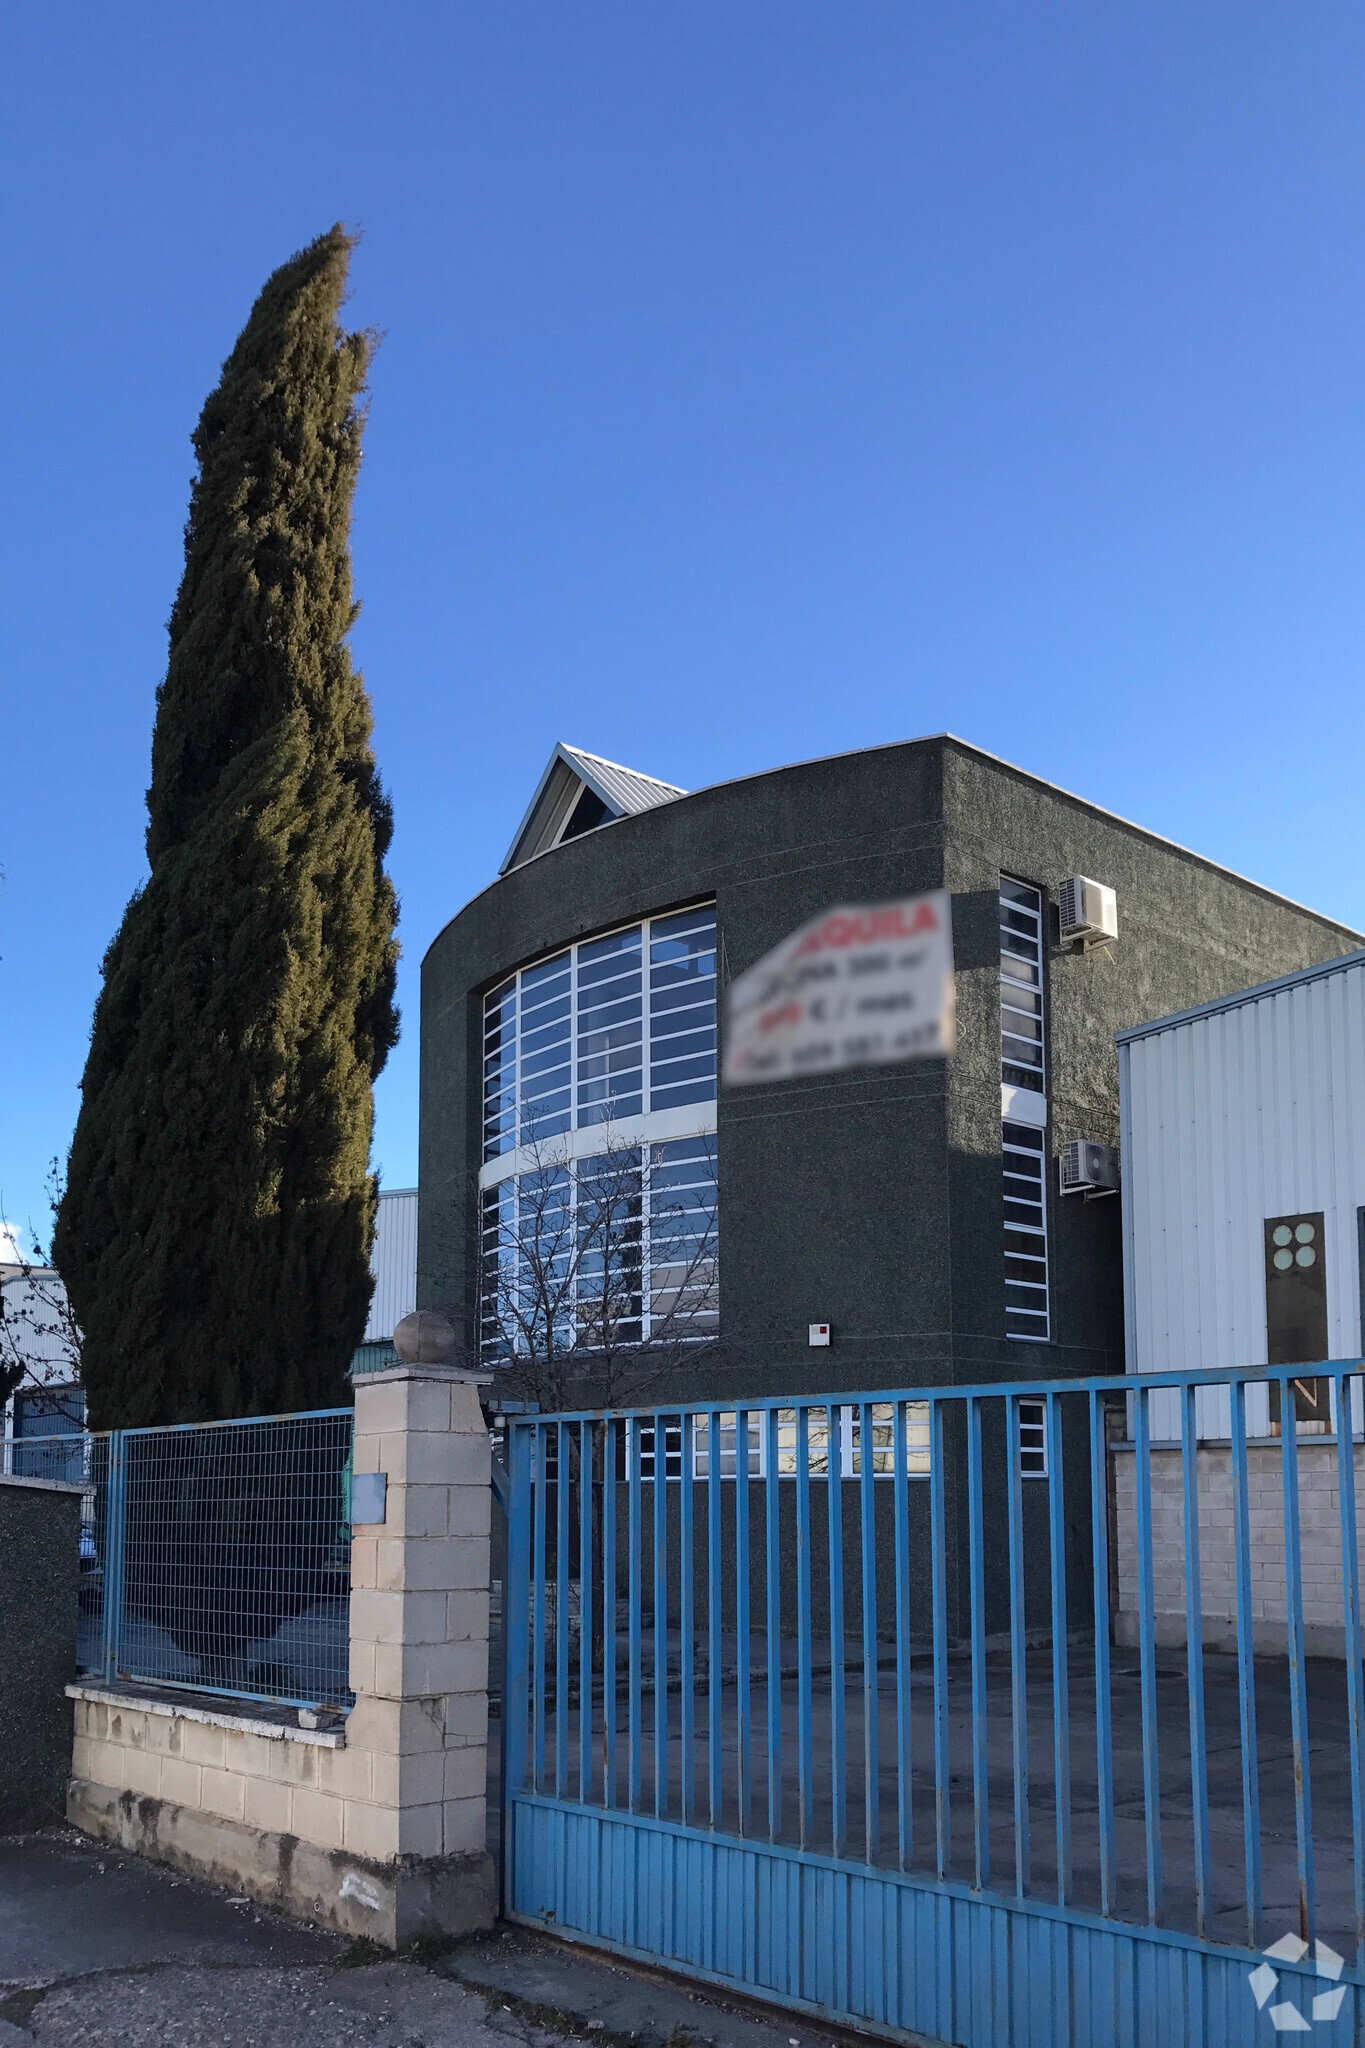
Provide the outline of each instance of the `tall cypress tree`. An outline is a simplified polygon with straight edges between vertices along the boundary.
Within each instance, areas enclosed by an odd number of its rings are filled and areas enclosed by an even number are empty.
[[[374,1080],[395,1040],[396,898],[383,864],[392,824],[371,749],[371,707],[345,641],[355,618],[348,539],[371,338],[338,327],[352,241],[338,225],[268,279],[199,421],[183,580],[170,621],[168,670],[158,692],[147,837],[150,877],[133,898],[106,956],[53,1253],[85,1337],[82,1370],[93,1427],[135,1426],[287,1411],[343,1401],[346,1365],[366,1325],[376,1190],[368,1169]]]

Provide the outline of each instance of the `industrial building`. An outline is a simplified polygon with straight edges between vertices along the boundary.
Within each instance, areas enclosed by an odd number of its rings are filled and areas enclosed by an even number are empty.
[[[635,1172],[638,1279],[634,1343],[647,1348],[660,1313],[677,1335],[678,1230],[654,1246],[650,1220],[665,1200],[713,1238],[691,1346],[674,1345],[668,1382],[650,1401],[1035,1378],[1122,1371],[1124,1356],[1116,1035],[1162,1013],[1220,1001],[1251,982],[1317,968],[1359,945],[1359,934],[959,740],[944,735],[791,766],[689,793],[568,746],[556,747],[499,873],[439,934],[423,961],[417,1304],[451,1316],[469,1357],[495,1366],[518,1342],[491,1298],[536,1230],[572,1231],[545,1193],[546,1154],[581,1189],[607,1146]],[[936,889],[949,891],[956,974],[956,1051],[952,1056],[718,1088],[717,1050],[727,984],[807,922],[836,907],[875,905]],[[569,1288],[556,1309],[572,1342],[576,1302]]]
[[[416,1305],[416,1266],[418,1189],[379,1189],[374,1236],[370,1253],[370,1267],[374,1285],[364,1336],[353,1357],[352,1372],[380,1371],[398,1362],[391,1340],[396,1326]]]
[[[1358,1360],[1365,1347],[1365,955],[1356,952],[1122,1032],[1119,1041],[1127,1362],[1132,1373],[1288,1367],[1287,1392],[1294,1409],[1294,1465],[1304,1638],[1311,1654],[1343,1655],[1342,1518],[1337,1385],[1323,1362]],[[1286,1644],[1285,1401],[1277,1381],[1244,1386],[1237,1428],[1229,1383],[1197,1389],[1194,1401],[1202,1627],[1206,1644],[1228,1650],[1236,1644],[1235,1456],[1244,1457],[1253,1510],[1246,1518],[1245,1596],[1257,1651],[1283,1651]],[[1183,1643],[1187,1616],[1181,1396],[1156,1388],[1146,1396],[1151,1481],[1142,1488],[1151,1516],[1156,1638]],[[1137,1639],[1136,1400],[1129,1400],[1129,1440],[1113,1449],[1119,1568],[1116,1638]],[[1361,1381],[1355,1380],[1346,1427],[1356,1439],[1355,1467],[1363,1458]],[[1356,1481],[1357,1522],[1365,1511],[1365,1472]]]
[[[1360,1357],[1365,1346],[1362,1252],[1365,1234],[1365,954],[1355,953],[1132,1028],[1118,1035],[1124,1183],[1124,1254],[1128,1367],[1131,1372],[1299,1364]],[[1327,1381],[1307,1376],[1296,1385],[1299,1433],[1330,1434],[1335,1427]],[[1279,1433],[1280,1416],[1266,1388],[1248,1390],[1248,1434]],[[1228,1436],[1227,1414],[1201,1413],[1201,1435]],[[1179,1434],[1169,1399],[1153,1413],[1157,1434]]]

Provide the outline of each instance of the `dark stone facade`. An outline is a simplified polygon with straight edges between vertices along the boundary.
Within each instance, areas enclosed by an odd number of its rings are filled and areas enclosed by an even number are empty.
[[[0,1832],[39,1828],[63,1819],[72,1758],[73,1706],[63,1690],[75,1673],[81,1489],[53,1483],[0,1477],[0,1748]]]
[[[1047,891],[1053,933],[1046,973],[1051,1156],[1071,1136],[1117,1142],[1116,1030],[1357,948],[1360,936],[952,738],[939,737],[817,761],[714,787],[584,835],[509,872],[473,900],[436,938],[423,963],[418,1298],[473,1337],[473,1206],[479,1154],[482,992],[512,969],[575,938],[707,897],[716,899],[722,983],[825,908],[945,886],[952,892],[959,1020],[956,1058],[721,1091],[717,1141],[721,1230],[721,1344],[673,1396],[686,1399],[1065,1376],[1123,1370],[1119,1201],[1058,1200],[1053,1166],[1049,1192],[1053,1342],[1021,1345],[1004,1337],[997,887],[1002,870]],[[1118,897],[1119,941],[1085,955],[1057,943],[1057,889],[1075,871],[1113,885]],[[807,1348],[810,1321],[832,1323],[831,1349]]]

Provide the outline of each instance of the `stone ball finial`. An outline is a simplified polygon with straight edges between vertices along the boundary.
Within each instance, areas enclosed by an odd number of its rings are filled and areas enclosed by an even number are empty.
[[[458,1338],[452,1324],[444,1315],[429,1311],[413,1311],[400,1320],[393,1334],[394,1348],[403,1364],[449,1365],[454,1364]]]

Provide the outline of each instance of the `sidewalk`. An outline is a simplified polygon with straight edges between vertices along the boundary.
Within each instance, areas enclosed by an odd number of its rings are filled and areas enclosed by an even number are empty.
[[[827,2048],[828,2032],[744,2012],[655,1977],[516,1929],[400,1960],[272,1914],[244,1900],[60,1829],[0,1840],[0,2048],[562,2048],[566,2038],[616,2048]]]

